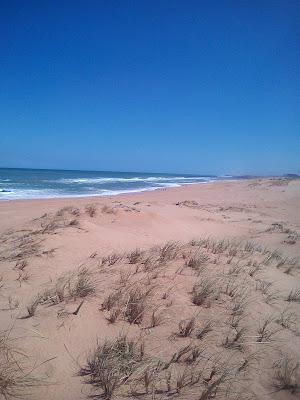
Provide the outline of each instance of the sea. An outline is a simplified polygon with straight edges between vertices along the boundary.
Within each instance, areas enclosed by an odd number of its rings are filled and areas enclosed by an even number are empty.
[[[239,177],[225,176],[216,176],[177,174],[155,173],[119,172],[97,171],[65,170],[0,168],[0,200],[27,199],[63,198],[72,197],[109,196],[120,194],[133,193],[194,184],[205,183],[221,180],[234,180]]]

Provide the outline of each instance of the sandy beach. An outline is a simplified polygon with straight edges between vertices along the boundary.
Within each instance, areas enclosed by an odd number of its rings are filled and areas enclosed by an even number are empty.
[[[7,342],[15,349],[20,368],[17,372],[13,363],[9,364],[17,384],[10,389],[23,399],[63,400],[86,399],[93,395],[122,399],[211,399],[293,399],[300,395],[282,387],[281,373],[285,367],[292,368],[300,358],[300,212],[300,181],[285,179],[260,179],[231,182],[214,182],[119,196],[90,198],[6,201],[0,203],[0,331],[9,331]],[[132,351],[132,363],[125,371],[113,370],[111,358],[107,361],[111,374],[107,380],[114,383],[113,388],[107,388],[95,375],[95,349],[103,351],[103,343],[110,345],[121,334],[139,349],[139,357]]]

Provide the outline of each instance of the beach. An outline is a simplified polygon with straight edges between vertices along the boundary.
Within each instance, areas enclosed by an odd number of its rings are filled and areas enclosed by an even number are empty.
[[[0,205],[0,321],[1,331],[10,330],[14,345],[27,355],[21,361],[36,381],[32,386],[16,389],[28,394],[28,398],[56,400],[87,399],[90,394],[103,394],[103,384],[92,384],[92,372],[86,367],[88,355],[100,344],[124,334],[138,342],[143,340],[143,368],[133,369],[125,380],[117,378],[112,398],[156,398],[199,399],[209,386],[222,369],[234,362],[219,385],[218,399],[292,399],[296,397],[290,391],[273,388],[277,369],[281,368],[280,361],[287,357],[291,364],[300,357],[300,292],[300,212],[300,180],[281,178],[217,181],[114,196],[2,201]],[[143,305],[136,317],[129,315],[130,289],[141,290],[139,300]],[[199,326],[210,320],[213,328],[202,337],[198,334]],[[199,300],[199,291],[206,279],[210,288]],[[243,305],[242,315],[232,311],[237,302]],[[158,358],[166,366],[160,370],[153,367]],[[77,291],[79,275],[87,287]],[[192,330],[185,329],[186,320],[192,320]],[[285,322],[283,313],[292,314],[290,322]],[[191,346],[180,357],[178,352],[186,346]],[[146,379],[145,370],[150,371],[154,373]],[[226,392],[229,382],[232,387],[229,396]],[[116,292],[119,298],[111,301]],[[77,289],[71,290],[75,280]],[[199,377],[191,376],[199,370]],[[229,323],[236,316],[237,322]]]

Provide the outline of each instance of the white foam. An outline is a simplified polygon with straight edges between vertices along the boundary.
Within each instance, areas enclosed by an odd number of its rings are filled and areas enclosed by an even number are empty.
[[[56,181],[51,182],[57,182],[67,184],[71,184],[75,183],[82,184],[103,184],[107,183],[128,182],[147,182],[170,181],[191,181],[189,180],[198,181],[209,180],[214,178],[201,176],[193,177],[184,177],[181,176],[177,177],[136,177],[128,178],[108,177],[86,178],[63,178]]]

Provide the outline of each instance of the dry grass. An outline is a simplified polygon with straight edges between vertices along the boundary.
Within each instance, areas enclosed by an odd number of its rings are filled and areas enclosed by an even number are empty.
[[[200,306],[206,302],[211,298],[212,298],[213,294],[218,294],[217,290],[216,279],[212,278],[204,278],[198,282],[193,286],[192,293],[192,300],[193,304]]]
[[[223,347],[233,349],[237,349],[241,350],[243,346],[243,343],[245,338],[246,328],[244,327],[240,328],[235,329],[231,334],[230,334],[226,336],[222,343]]]
[[[226,294],[230,297],[233,298],[240,292],[240,283],[234,280],[230,280],[226,285],[223,291]]]
[[[145,312],[147,309],[147,301],[150,294],[153,288],[146,289],[139,287],[135,287],[128,290],[128,292],[125,296],[126,306],[124,314],[127,321],[131,324],[138,324],[142,322]]]
[[[95,293],[95,280],[92,276],[92,272],[83,266],[74,271],[69,272],[59,277],[54,285],[44,290],[37,295],[27,307],[28,314],[26,318],[34,316],[37,308],[39,305],[48,304],[58,304],[64,301],[75,300],[78,298],[84,298]]]
[[[291,311],[289,307],[281,311],[279,315],[276,320],[276,322],[282,326],[284,328],[294,330],[296,327],[297,319],[298,321],[297,315],[295,312]]]
[[[85,211],[91,218],[95,217],[97,212],[97,208],[95,204],[90,204],[85,206]]]
[[[0,332],[0,397],[6,400],[15,399],[24,399],[31,395],[31,389],[36,386],[39,386],[43,384],[43,380],[35,378],[33,375],[34,368],[29,369],[26,365],[27,357],[20,349],[16,348],[15,341],[10,336],[11,330],[3,332]]]
[[[240,275],[243,272],[244,268],[243,266],[237,263],[235,264],[233,264],[229,269],[227,273],[228,275],[232,277],[236,277]]]
[[[286,299],[286,301],[291,302],[298,302],[299,304],[300,300],[300,289],[295,289],[297,288],[293,289],[292,289],[288,295]]]
[[[28,261],[26,260],[18,260],[16,263],[15,268],[20,270],[23,271],[28,264]]]
[[[278,299],[278,290],[271,290],[273,283],[271,282],[266,281],[262,280],[258,280],[256,283],[256,290],[258,290],[262,293],[267,304],[271,304]]]
[[[250,386],[258,380],[258,369],[252,366],[250,350],[253,345],[253,327],[259,306],[261,320],[255,336],[255,347],[264,351],[265,347],[276,349],[275,335],[282,328],[290,329],[288,336],[296,335],[297,314],[290,309],[297,308],[297,303],[282,311],[284,301],[299,302],[300,291],[294,288],[285,299],[279,297],[268,280],[268,270],[280,269],[283,273],[292,260],[275,251],[271,252],[252,242],[240,242],[231,240],[200,239],[186,244],[172,242],[143,251],[137,248],[126,254],[112,253],[102,258],[95,253],[89,257],[89,264],[99,268],[92,273],[84,267],[59,277],[48,289],[36,296],[28,307],[28,317],[36,314],[37,307],[43,304],[55,304],[95,294],[95,275],[100,271],[104,279],[97,285],[99,294],[104,292],[101,309],[105,312],[96,318],[104,318],[112,324],[118,321],[129,333],[138,332],[149,339],[146,349],[150,352],[146,357],[136,341],[129,340],[125,334],[98,345],[87,359],[87,364],[79,373],[96,388],[95,398],[134,398],[153,399],[178,398],[195,400],[220,399],[236,400],[249,398],[241,388],[244,378]],[[278,382],[287,381],[284,370],[289,376],[293,370],[288,363],[287,369],[283,364],[276,371],[277,390],[289,390],[290,383],[280,386]],[[279,315],[265,318],[266,312],[272,307],[261,300],[269,304],[278,299],[274,308]],[[265,280],[258,280],[255,275],[262,271]],[[173,289],[170,301],[166,301],[169,287]],[[185,276],[178,274],[178,267],[189,268],[184,270]],[[197,308],[193,305],[211,307],[211,309]],[[284,342],[279,334],[280,347]],[[160,353],[157,349],[159,345],[164,350]],[[154,281],[158,292],[154,294]],[[270,366],[270,360],[266,358],[266,365]],[[161,310],[161,304],[169,308]],[[151,329],[163,324],[163,328]],[[24,268],[15,267],[22,273]],[[283,279],[292,279],[282,274]],[[111,326],[113,332],[117,326]],[[209,315],[212,319],[205,319]],[[195,315],[192,310],[197,310]]]
[[[185,266],[191,268],[196,271],[199,276],[205,269],[207,263],[209,259],[208,255],[204,254],[196,254],[196,255],[191,257],[185,261]]]
[[[211,320],[206,320],[202,322],[200,326],[198,326],[195,333],[196,333],[196,338],[201,340],[205,338],[206,337],[208,333],[212,332],[214,328],[214,322]]]
[[[117,211],[113,208],[107,205],[103,205],[101,209],[102,213],[109,214],[115,214],[116,212]]]
[[[162,263],[172,260],[174,260],[178,255],[181,248],[181,244],[178,242],[170,241],[172,242],[168,242],[164,245],[159,248],[159,262]]]
[[[152,311],[150,318],[150,321],[149,328],[153,328],[163,324],[165,320],[164,316],[163,311],[159,309],[159,306]]]
[[[76,271],[72,271],[65,274],[58,278],[54,290],[54,296],[59,300],[58,302],[71,299],[83,298],[95,293],[95,280],[92,273],[88,268],[84,267],[79,267]]]
[[[62,217],[63,216],[67,213],[74,216],[78,217],[80,214],[80,209],[76,207],[71,206],[67,206],[60,209],[56,212],[56,216]]]
[[[191,342],[191,343],[180,348],[174,353],[173,354],[170,360],[166,365],[165,368],[168,368],[171,364],[176,363],[188,363],[188,364],[192,363],[196,361],[196,359],[200,357],[204,351],[204,350],[197,345],[196,345]]]
[[[124,255],[119,253],[113,252],[112,253],[104,257],[102,257],[101,262],[101,266],[108,265],[106,266],[110,266],[114,265],[119,262],[123,259]]]
[[[277,329],[271,326],[273,325],[274,319],[271,315],[259,323],[259,326],[257,332],[258,333],[257,338],[257,342],[261,343],[264,342],[268,342],[272,340],[274,335],[278,333],[281,329]]]
[[[110,293],[104,300],[102,303],[101,308],[103,310],[109,311],[110,315],[106,318],[111,322],[115,322],[118,317],[121,316],[131,324],[141,324],[145,314],[150,308],[149,300],[154,287],[152,286],[147,287],[139,283],[140,284],[129,285],[125,287],[119,288]],[[160,321],[160,317],[155,311],[152,315],[154,325]]]
[[[140,344],[133,340],[128,339],[126,335],[121,335],[118,337],[110,340],[106,340],[103,344],[97,344],[96,348],[88,357],[86,366],[80,370],[79,375],[87,377],[86,382],[91,384],[98,389],[102,389],[102,394],[105,399],[111,399],[116,390],[127,382],[130,377],[142,361],[143,355]]]
[[[19,281],[19,284],[21,288],[23,282],[28,282],[30,277],[29,273],[26,271],[20,270],[18,274],[18,276],[16,280]]]
[[[243,316],[248,305],[250,300],[249,295],[245,290],[241,290],[241,291],[235,294],[232,300],[231,313],[231,315],[235,317],[239,317]]]
[[[41,254],[41,247],[42,239],[39,239],[37,235],[30,235],[29,233],[19,236],[15,236],[12,234],[2,247],[0,251],[0,261],[17,261],[26,259],[31,257],[40,256]]]
[[[250,267],[249,271],[248,272],[250,276],[250,277],[254,277],[255,276],[262,270],[263,266],[262,264],[257,262],[258,261],[254,261]]]
[[[182,337],[190,337],[194,330],[196,325],[196,321],[195,317],[192,317],[192,318],[181,320],[178,325],[178,329],[177,336]]]
[[[127,253],[127,257],[129,264],[135,264],[142,260],[143,253],[140,249],[136,249],[128,254]]]
[[[109,311],[118,304],[120,303],[123,294],[122,291],[119,289],[117,289],[110,293],[104,300],[101,306],[101,309]]]
[[[65,215],[65,212],[59,212],[55,214],[45,214],[39,217],[30,222],[35,225],[26,229],[22,229],[18,231],[10,231],[3,233],[0,237],[0,261],[17,261],[16,268],[21,269],[27,265],[21,264],[26,262],[26,259],[33,257],[40,257],[47,254],[47,251],[42,251],[42,244],[46,237],[44,236],[56,234],[57,230],[69,227],[78,227],[79,221],[75,218],[69,218],[75,214],[71,214]]]
[[[32,317],[34,316],[38,306],[39,305],[41,300],[40,296],[38,296],[34,298],[28,306],[27,304],[27,314],[28,312],[27,318]]]
[[[273,365],[274,372],[273,383],[274,388],[278,391],[288,391],[293,394],[296,394],[300,392],[300,381],[299,366],[299,362],[295,361],[289,356],[283,356],[280,360],[276,361]]]

